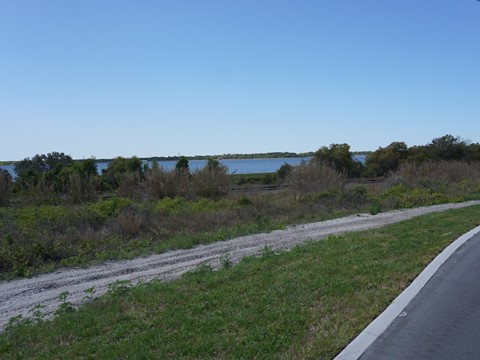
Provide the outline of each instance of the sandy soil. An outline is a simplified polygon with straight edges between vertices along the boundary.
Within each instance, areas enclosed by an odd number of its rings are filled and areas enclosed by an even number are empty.
[[[288,250],[299,244],[314,240],[319,240],[329,235],[376,228],[425,214],[480,204],[480,200],[463,203],[441,205],[381,213],[377,215],[362,214],[326,221],[290,227],[286,229],[272,232],[240,237],[207,245],[201,245],[190,249],[173,251],[134,260],[110,262],[84,269],[65,269],[31,278],[4,282],[0,282],[0,330],[4,328],[10,318],[19,315],[26,317],[31,316],[31,311],[36,305],[43,304],[42,312],[52,313],[60,303],[59,296],[62,292],[69,291],[67,300],[76,305],[85,302],[85,290],[94,287],[96,297],[106,293],[108,284],[121,280],[131,281],[133,284],[139,281],[147,281],[156,278],[165,281],[174,279],[202,264],[210,264],[214,267],[220,267],[220,257],[227,255],[236,264],[243,256],[259,254],[267,246],[275,250]]]

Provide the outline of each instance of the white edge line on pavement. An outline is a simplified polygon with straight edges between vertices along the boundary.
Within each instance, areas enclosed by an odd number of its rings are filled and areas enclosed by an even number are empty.
[[[420,274],[376,319],[372,322],[341,352],[335,358],[335,360],[355,360],[359,358],[376,339],[380,336],[426,284],[439,268],[459,247],[480,232],[480,225],[461,236],[442,251]]]

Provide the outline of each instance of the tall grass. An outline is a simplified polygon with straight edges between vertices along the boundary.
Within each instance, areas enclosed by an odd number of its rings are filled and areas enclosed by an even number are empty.
[[[417,164],[418,163],[407,162],[400,165],[398,170],[392,173],[389,178],[389,182],[393,184],[403,184],[411,186],[417,186],[428,187],[442,185],[447,185],[453,183],[458,183],[465,180],[472,181],[480,181],[480,162],[450,161],[436,161],[434,162],[428,162]]]

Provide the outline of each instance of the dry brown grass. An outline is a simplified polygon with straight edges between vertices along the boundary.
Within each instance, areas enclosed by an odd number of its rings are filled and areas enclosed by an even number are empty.
[[[117,190],[118,195],[120,196],[138,200],[142,200],[143,198],[144,190],[143,186],[143,181],[141,175],[137,172],[131,172],[129,173],[123,174],[119,182],[119,186]]]
[[[408,162],[400,165],[399,169],[391,174],[388,180],[388,184],[403,184],[411,186],[431,187],[432,186],[448,185],[454,183],[458,183],[466,180],[474,182],[480,181],[480,162],[450,161],[438,161],[436,162],[428,162],[417,164]]]
[[[145,215],[136,209],[131,207],[126,209],[117,217],[116,222],[119,226],[121,235],[122,234],[130,237],[134,237],[139,235],[142,228],[146,222]]]

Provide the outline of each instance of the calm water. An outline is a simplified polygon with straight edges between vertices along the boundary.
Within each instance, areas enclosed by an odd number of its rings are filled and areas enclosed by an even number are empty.
[[[303,160],[308,161],[310,157],[302,158],[296,157],[298,158],[275,158],[253,159],[228,159],[220,160],[221,164],[226,165],[230,174],[243,174],[266,173],[270,173],[275,172],[284,164],[296,165],[300,164]],[[190,171],[203,168],[207,162],[206,160],[189,160]],[[159,161],[159,165],[168,170],[174,169],[177,161]],[[108,162],[101,162],[96,164],[99,173],[108,166]],[[6,169],[15,177],[14,166],[10,165],[0,166],[0,168]],[[356,156],[353,156],[354,160],[364,163],[365,159],[365,155],[360,155]],[[149,161],[148,165],[152,165]]]
[[[259,159],[226,159],[220,160],[220,163],[227,166],[229,174],[243,174],[266,173],[275,172],[285,163],[292,165],[299,165],[303,159],[307,161],[311,158],[281,158]],[[206,166],[208,160],[189,160],[189,167],[191,171],[194,171],[202,168]],[[175,169],[176,161],[159,161],[158,164],[167,170]],[[101,163],[97,163],[97,168],[99,173],[109,165],[106,161]],[[152,162],[147,162],[150,167]]]

